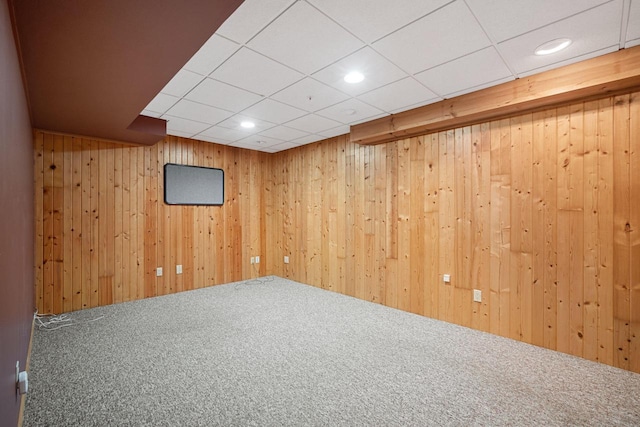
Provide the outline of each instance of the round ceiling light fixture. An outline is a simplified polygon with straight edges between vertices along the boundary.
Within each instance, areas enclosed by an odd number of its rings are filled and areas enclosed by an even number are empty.
[[[568,47],[572,42],[572,40],[567,38],[559,38],[561,39],[556,39],[545,43],[539,46],[535,50],[535,54],[540,56],[552,54],[560,51]]]
[[[256,124],[250,121],[244,121],[240,123],[241,127],[248,129],[254,128]]]
[[[348,83],[353,84],[361,82],[364,80],[364,75],[361,73],[357,71],[353,71],[351,72],[350,72],[344,76],[344,81]]]

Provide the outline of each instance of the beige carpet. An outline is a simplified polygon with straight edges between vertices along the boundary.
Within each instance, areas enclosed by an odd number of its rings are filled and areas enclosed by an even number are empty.
[[[29,387],[24,426],[280,426],[361,425],[365,426],[520,425],[640,425],[640,375],[336,294],[273,276],[267,283],[237,283],[72,313],[68,325],[55,330],[35,330]]]

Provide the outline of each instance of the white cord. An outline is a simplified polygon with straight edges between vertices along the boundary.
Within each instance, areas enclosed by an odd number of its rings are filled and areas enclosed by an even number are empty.
[[[36,310],[34,317],[35,322],[38,326],[38,330],[43,330],[51,331],[59,329],[65,327],[77,325],[83,323],[88,323],[96,321],[103,318],[105,316],[99,316],[99,317],[82,322],[77,322],[67,314],[56,315],[52,314],[39,314]]]
[[[241,286],[245,286],[245,285],[249,286],[262,285],[273,281],[274,280],[274,276],[267,276],[265,277],[259,277],[254,279],[250,279],[239,283],[234,287],[237,289]],[[253,266],[256,274],[260,274],[255,263]]]

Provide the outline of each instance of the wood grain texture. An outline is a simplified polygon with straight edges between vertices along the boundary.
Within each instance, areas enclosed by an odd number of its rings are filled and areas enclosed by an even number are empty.
[[[640,137],[638,92],[603,98],[371,146],[357,145],[345,135],[272,155],[170,136],[154,147],[132,147],[101,141],[63,137],[39,131],[35,133],[36,193],[36,298],[40,312],[62,311],[143,298],[271,274],[275,274],[348,295],[546,347],[640,373],[640,299],[639,240]],[[163,166],[166,160],[225,169],[225,204],[221,207],[164,205],[163,198]],[[482,302],[473,302],[473,289],[482,290]],[[249,256],[261,256],[261,264],[251,266]],[[155,277],[155,267],[164,267],[164,276]],[[451,274],[451,284],[443,284],[443,274]],[[183,265],[183,275],[176,275],[176,264]]]
[[[584,61],[515,80],[495,86],[374,120],[351,126],[351,140],[366,145],[380,144],[432,132],[493,120],[503,116],[520,114],[527,111],[535,111],[590,98],[599,98],[618,93],[636,91],[640,86],[640,47],[632,47]]]
[[[349,295],[587,358],[638,372],[638,315],[640,311],[638,253],[639,182],[637,101],[639,93],[583,102],[402,140],[375,147],[361,146],[343,136],[270,156],[272,186],[267,192],[270,221],[278,232],[267,232],[267,250],[275,261],[286,255],[293,261],[284,268],[276,262],[267,271],[327,289],[327,271],[345,259],[344,290],[333,289]],[[304,255],[314,241],[321,241],[313,250],[327,269],[314,273]],[[339,233],[331,234],[332,221],[312,222],[311,217],[330,218],[334,214],[346,220]],[[344,202],[335,204],[334,184],[344,192]],[[482,303],[473,302],[473,289],[482,290]],[[442,274],[451,274],[451,284],[443,284]],[[281,229],[289,244],[281,245]],[[304,206],[303,219],[297,211]]]
[[[239,280],[257,277],[260,271],[249,264],[249,256],[261,256],[261,266],[266,265],[267,253],[260,253],[264,238],[261,214],[264,187],[261,170],[266,154],[179,138],[171,137],[153,147],[138,147],[36,131],[34,137],[36,232],[36,303],[40,313],[57,313],[138,299]],[[224,167],[227,184],[225,189],[226,203],[222,206],[168,206],[163,201],[163,167],[165,160],[194,165]],[[164,276],[156,277],[156,267],[164,267]],[[176,274],[177,264],[183,265],[183,274]],[[227,159],[222,163],[214,162],[213,157]]]

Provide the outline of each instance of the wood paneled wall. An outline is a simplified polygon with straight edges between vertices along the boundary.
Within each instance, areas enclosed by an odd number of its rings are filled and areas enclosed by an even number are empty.
[[[43,132],[35,132],[36,296],[39,311],[58,313],[218,284],[269,274],[275,274],[334,291],[635,371],[640,373],[640,92],[532,113],[375,146],[359,146],[343,136],[272,155],[173,137],[152,147],[134,147]],[[162,165],[167,162],[219,167],[225,170],[225,204],[221,207],[164,205]],[[473,302],[473,289],[482,290],[482,303]],[[249,258],[260,254],[263,263],[251,266]],[[155,267],[164,267],[164,277],[155,277]],[[175,275],[175,265],[183,264],[183,275]],[[443,283],[442,274],[451,274],[451,284]]]
[[[250,265],[250,257],[265,254],[262,169],[267,154],[174,137],[169,137],[152,147],[137,147],[36,131],[35,139],[36,264],[35,268],[37,309],[42,313],[58,313],[176,292],[255,277],[264,273],[264,264]],[[223,168],[225,173],[225,201],[223,206],[168,206],[163,201],[163,166],[166,162]],[[163,267],[163,276],[156,278],[156,267]],[[183,265],[183,274],[176,275],[177,264]]]
[[[275,154],[268,158],[266,174],[267,272],[345,294],[623,368],[640,373],[640,92],[523,115],[375,146],[357,146],[345,136]],[[473,289],[482,290],[482,302],[473,302]],[[443,274],[451,274],[451,284],[443,284]],[[289,265],[282,262],[284,255],[291,257]]]

